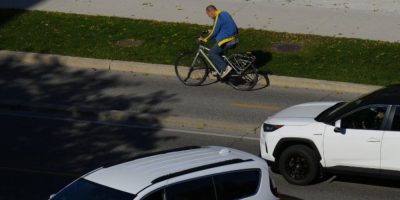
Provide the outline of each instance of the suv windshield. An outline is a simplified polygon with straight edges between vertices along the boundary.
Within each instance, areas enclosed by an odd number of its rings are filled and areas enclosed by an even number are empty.
[[[316,117],[315,120],[321,122],[329,124],[333,123],[337,118],[348,112],[349,112],[358,107],[363,103],[363,98],[365,97],[363,97],[354,101],[346,103],[344,102],[339,103],[329,108]]]
[[[135,195],[110,188],[84,179],[79,179],[60,192],[54,197],[50,200],[134,200]]]

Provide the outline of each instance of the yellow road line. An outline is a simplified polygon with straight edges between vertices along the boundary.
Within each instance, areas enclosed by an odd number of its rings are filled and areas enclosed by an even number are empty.
[[[281,109],[282,108],[278,106],[268,105],[262,105],[250,104],[236,103],[232,103],[231,106],[243,108],[260,109],[265,109],[270,110],[277,111]]]

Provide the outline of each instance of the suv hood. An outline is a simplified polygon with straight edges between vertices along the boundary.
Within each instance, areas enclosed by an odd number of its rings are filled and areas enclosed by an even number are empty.
[[[311,102],[313,103],[308,103],[296,105],[283,110],[269,118],[267,122],[275,124],[298,125],[302,125],[310,123],[315,122],[314,118],[317,117],[321,112],[340,102]]]

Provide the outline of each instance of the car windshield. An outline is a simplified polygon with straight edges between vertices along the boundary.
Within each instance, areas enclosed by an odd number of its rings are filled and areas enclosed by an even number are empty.
[[[85,179],[79,179],[64,189],[50,200],[134,200],[135,195],[117,190],[108,187],[89,181]]]
[[[365,96],[362,97],[354,101],[346,103],[344,102],[339,103],[329,108],[323,112],[318,116],[317,116],[315,120],[320,122],[324,122],[325,123],[330,124],[339,117],[348,112],[349,112],[360,105],[361,105]]]

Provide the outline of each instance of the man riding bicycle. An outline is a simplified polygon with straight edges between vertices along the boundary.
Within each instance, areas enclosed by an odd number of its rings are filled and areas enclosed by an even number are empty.
[[[209,54],[221,74],[221,78],[225,77],[232,71],[232,67],[226,64],[222,56],[226,51],[230,49],[235,48],[238,42],[237,33],[238,35],[238,29],[232,17],[228,12],[219,10],[213,5],[209,5],[206,9],[207,15],[214,20],[213,30],[209,30],[209,35],[205,38],[200,37],[198,41],[208,42],[208,40],[215,38],[216,43],[210,50]]]

